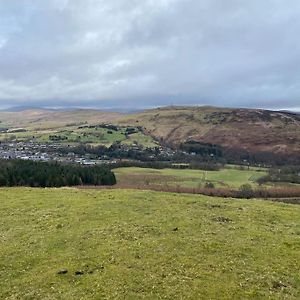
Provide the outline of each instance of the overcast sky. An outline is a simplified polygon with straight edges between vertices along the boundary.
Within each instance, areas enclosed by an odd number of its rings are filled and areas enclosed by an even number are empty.
[[[300,109],[300,0],[117,0],[0,0],[0,106],[26,105],[45,106],[119,107],[140,108],[158,105],[187,104],[284,109]]]

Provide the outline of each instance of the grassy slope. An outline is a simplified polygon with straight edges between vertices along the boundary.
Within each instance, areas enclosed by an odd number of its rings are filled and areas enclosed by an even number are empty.
[[[130,168],[119,168],[114,170],[115,174],[116,174],[118,183],[123,184],[140,184],[142,185],[146,183],[151,184],[158,184],[177,185],[185,187],[199,187],[199,185],[203,187],[206,181],[213,182],[216,187],[221,187],[238,188],[245,183],[250,183],[254,188],[258,185],[255,181],[259,178],[267,174],[265,171],[247,170],[240,170],[229,168],[223,169],[219,171],[211,171],[193,170],[161,169],[161,170],[146,168],[140,168],[132,167]]]
[[[81,142],[96,145],[104,145],[109,146],[114,142],[118,141],[130,145],[136,142],[146,147],[155,147],[157,145],[150,136],[146,136],[140,132],[130,135],[127,140],[125,136],[125,128],[118,131],[113,131],[113,134],[108,134],[106,129],[101,128],[93,129],[88,128],[78,129],[79,125],[92,125],[104,123],[118,123],[115,121],[124,115],[111,112],[103,112],[95,110],[54,111],[48,110],[28,110],[21,112],[0,112],[0,127],[8,127],[12,129],[23,128],[28,131],[22,132],[0,133],[0,141],[12,137],[16,137],[20,141],[26,141],[34,136],[38,142],[51,142],[49,136],[54,135],[58,135],[69,138],[66,140],[60,141],[60,143],[76,143]]]
[[[19,112],[0,112],[0,121],[2,121],[1,127],[5,127],[3,126],[6,125],[13,128],[24,127],[32,130],[35,129],[51,129],[60,128],[65,126],[69,124],[76,123],[87,122],[87,124],[91,124],[104,122],[112,122],[116,120],[122,116],[121,114],[112,112],[104,112],[96,110],[81,110],[81,109],[69,111],[55,111],[43,109],[34,109],[32,110],[27,110]]]
[[[300,299],[300,206],[252,200],[225,200],[201,196],[125,190],[27,189],[21,188],[15,189],[0,189],[1,208],[0,213],[0,299],[183,299]],[[70,271],[65,275],[56,275],[57,271],[62,268],[66,268]],[[82,270],[85,275],[79,276],[73,275],[76,270]]]
[[[44,142],[51,142],[49,136],[55,134],[64,137],[69,138],[60,142],[64,144],[80,142],[83,143],[87,143],[100,144],[109,145],[116,141],[122,141],[126,139],[124,132],[125,130],[116,131],[112,131],[111,130],[112,134],[108,134],[108,130],[102,128],[92,129],[64,128],[66,129],[56,132],[52,132],[47,134],[43,134],[37,141]]]

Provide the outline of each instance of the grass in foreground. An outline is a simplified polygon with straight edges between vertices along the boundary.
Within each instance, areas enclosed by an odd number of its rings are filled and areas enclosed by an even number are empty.
[[[300,299],[300,206],[254,200],[226,200],[202,196],[129,190],[97,190],[12,188],[0,190],[1,207],[0,214],[0,299],[7,299],[269,299]],[[69,272],[63,276],[56,273],[64,268]]]

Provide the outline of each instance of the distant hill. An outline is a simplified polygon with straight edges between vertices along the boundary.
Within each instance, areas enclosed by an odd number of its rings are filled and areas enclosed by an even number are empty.
[[[4,124],[9,127],[26,127],[43,129],[48,127],[49,129],[62,127],[70,124],[81,123],[85,123],[92,124],[102,122],[113,122],[121,117],[123,115],[121,113],[102,111],[90,109],[57,110],[38,108],[32,108],[23,110],[11,112],[12,111],[0,112],[0,121]]]
[[[42,109],[35,108],[12,112],[0,112],[1,127],[24,127],[42,129],[60,128],[72,124],[90,124],[109,123],[132,126],[140,126],[144,128],[145,133],[150,135],[160,142],[169,144],[178,147],[184,143],[192,141],[219,145],[225,149],[255,153],[269,153],[300,158],[300,115],[296,113],[283,111],[274,111],[255,109],[241,109],[206,107],[176,107],[172,106],[148,110],[129,114],[89,109],[78,109],[66,111]]]
[[[229,149],[237,149],[244,150],[251,153],[264,152],[286,155],[300,156],[300,115],[296,113],[272,111],[256,109],[239,109],[208,107],[166,107],[146,111],[136,114],[128,116],[120,122],[126,124],[139,125],[145,127],[148,133],[157,139],[178,146],[183,143],[189,141],[195,141],[206,143],[216,144]]]
[[[35,106],[14,106],[6,109],[0,110],[0,114],[2,112],[20,112],[30,110],[47,110],[49,111],[54,110],[56,109],[51,109]]]

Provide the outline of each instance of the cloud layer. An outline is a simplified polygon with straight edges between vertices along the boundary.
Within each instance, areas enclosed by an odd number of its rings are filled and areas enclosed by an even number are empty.
[[[110,0],[46,0],[0,0],[0,105],[90,106],[145,107],[155,105],[182,104],[203,104],[229,106],[273,108],[300,108],[300,41],[298,37],[300,30],[300,2],[296,0],[253,0],[249,1],[237,0]]]

